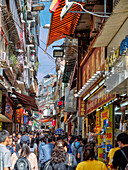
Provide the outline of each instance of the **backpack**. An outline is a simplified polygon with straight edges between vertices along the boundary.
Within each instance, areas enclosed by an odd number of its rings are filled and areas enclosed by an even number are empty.
[[[27,157],[23,158],[24,157],[19,157],[19,153],[16,153],[18,158],[18,159],[15,164],[14,166],[14,170],[31,170],[31,166],[29,161],[28,161]]]
[[[125,168],[125,170],[128,170],[128,159],[126,155],[122,149],[121,150],[121,151],[125,158],[127,162],[127,164]]]

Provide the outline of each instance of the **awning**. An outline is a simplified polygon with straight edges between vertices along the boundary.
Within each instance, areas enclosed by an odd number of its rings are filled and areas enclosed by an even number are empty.
[[[1,114],[0,115],[0,122],[12,122],[10,119],[5,116]]]
[[[59,6],[54,13],[52,13],[50,26],[49,31],[46,47],[46,49],[47,51],[47,47],[53,43],[54,42],[60,39],[64,38],[69,35],[73,35],[79,19],[81,15],[80,13],[67,13],[67,15],[62,19],[64,20],[60,21],[60,16],[62,9],[65,5],[65,0],[60,0],[60,2]],[[79,5],[75,4],[74,5],[70,11],[82,11],[81,7]],[[82,3],[83,6],[86,3]]]
[[[13,93],[16,95],[22,105],[26,107],[27,106],[29,106],[32,110],[37,111],[38,111],[38,105],[37,107],[36,99],[33,97],[27,96],[19,93],[15,91]]]
[[[122,26],[125,21],[128,17],[128,0],[119,0],[118,4],[116,6],[113,11],[112,15],[109,17],[104,26],[95,43],[93,47],[104,47],[109,45],[109,44],[118,32],[119,30]]]

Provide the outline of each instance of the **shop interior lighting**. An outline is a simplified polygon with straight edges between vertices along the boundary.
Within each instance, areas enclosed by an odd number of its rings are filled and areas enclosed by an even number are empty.
[[[126,106],[128,105],[128,102],[123,102],[125,103],[120,104],[121,107]]]

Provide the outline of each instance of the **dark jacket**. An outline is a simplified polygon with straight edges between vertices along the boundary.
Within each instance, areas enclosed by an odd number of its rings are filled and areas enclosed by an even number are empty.
[[[48,170],[66,170],[66,167],[65,162],[57,163],[56,165],[54,162],[50,164],[48,168]]]

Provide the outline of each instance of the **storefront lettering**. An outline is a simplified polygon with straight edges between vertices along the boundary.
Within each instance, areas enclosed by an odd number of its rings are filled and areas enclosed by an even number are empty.
[[[96,92],[98,93],[96,93],[88,99],[87,104],[87,114],[88,114],[94,110],[95,110],[99,107],[105,104],[109,101],[115,98],[117,96],[114,94],[108,94],[106,93],[106,89],[103,87]]]

